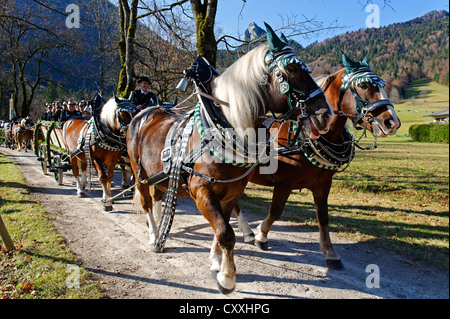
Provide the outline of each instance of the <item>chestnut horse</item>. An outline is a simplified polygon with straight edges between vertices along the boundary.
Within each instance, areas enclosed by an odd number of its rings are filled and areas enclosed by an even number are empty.
[[[28,147],[30,143],[33,139],[33,133],[34,135],[33,127],[34,123],[33,122],[30,118],[26,118],[21,120],[19,124],[14,125],[13,132],[15,139],[16,144],[19,152],[24,148],[26,153],[28,151]]]
[[[317,140],[340,153],[344,149],[348,150],[347,162],[351,161],[354,154],[353,142],[345,138],[346,131],[345,126],[348,119],[370,131],[376,137],[384,137],[388,135],[394,135],[400,126],[400,122],[383,88],[385,82],[370,71],[366,58],[361,62],[353,61],[343,53],[342,57],[345,68],[329,76],[318,81],[325,93],[336,115],[331,125],[330,131]],[[268,233],[273,223],[281,216],[286,202],[292,190],[305,188],[312,191],[317,214],[320,236],[320,247],[325,256],[329,269],[343,269],[340,256],[334,249],[329,236],[328,196],[332,185],[332,180],[339,167],[343,165],[335,165],[332,160],[327,166],[308,159],[308,154],[301,152],[295,152],[284,156],[279,156],[278,171],[272,175],[259,174],[258,168],[250,181],[260,185],[274,187],[272,201],[268,217],[257,227],[256,245],[264,250],[268,250]],[[233,210],[238,218],[239,227],[243,232],[247,242],[251,241],[253,233],[238,206]],[[279,141],[283,145],[282,139],[287,139],[289,133],[286,125],[282,130]],[[343,84],[343,78],[347,80]]]
[[[126,149],[125,137],[127,127],[136,112],[135,106],[129,101],[124,99],[112,98],[103,106],[100,95],[97,95],[92,104],[98,104],[93,107],[94,116],[88,121],[84,118],[74,118],[64,123],[63,130],[63,137],[66,148],[70,155],[70,161],[77,186],[77,193],[79,197],[83,197],[87,181],[88,157],[91,160],[95,168],[103,191],[102,202],[105,211],[111,211],[113,207],[111,202],[107,200],[111,197],[111,183],[113,179],[114,171],[122,152]],[[94,117],[98,118],[98,122],[94,124]]]
[[[292,49],[275,34],[270,26],[266,25],[269,45],[262,45],[252,50],[233,64],[220,76],[212,79],[211,90],[218,112],[232,128],[257,130],[260,117],[270,111],[277,113],[285,113],[292,110],[293,96],[297,93],[303,97],[302,110],[306,113],[304,122],[307,127],[301,127],[311,136],[317,138],[319,133],[326,133],[333,114],[323,93],[312,78],[306,65],[294,54]],[[178,196],[191,196],[200,211],[210,224],[215,234],[211,250],[210,258],[212,263],[211,270],[221,292],[228,293],[234,290],[236,281],[236,270],[234,260],[235,235],[229,221],[233,208],[241,197],[254,169],[228,164],[217,159],[210,150],[203,153],[201,160],[196,160],[189,173],[183,172],[182,178],[183,182],[178,189]],[[181,118],[177,115],[157,108],[147,112],[141,112],[132,120],[128,132],[127,140],[129,157],[136,181],[142,181],[158,175],[163,171],[164,167],[161,157],[171,127]],[[154,217],[161,213],[163,195],[169,191],[169,183],[164,181],[152,186],[147,183],[138,184],[135,198],[147,214],[150,234],[150,245],[155,246],[156,223]],[[198,126],[194,126],[189,141],[188,149],[192,151],[202,140]],[[203,115],[207,112],[204,106],[200,104]]]

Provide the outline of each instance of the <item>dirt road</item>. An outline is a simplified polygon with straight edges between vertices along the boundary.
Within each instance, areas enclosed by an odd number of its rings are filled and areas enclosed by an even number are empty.
[[[287,222],[276,222],[270,234],[269,251],[262,251],[252,245],[244,243],[235,219],[231,222],[236,231],[235,261],[237,269],[237,282],[235,291],[226,297],[219,293],[210,272],[209,253],[213,237],[212,230],[208,223],[196,209],[191,199],[180,199],[173,226],[163,254],[152,253],[148,244],[147,229],[144,216],[130,213],[131,208],[130,201],[115,203],[113,212],[104,212],[100,204],[101,194],[99,184],[95,183],[95,190],[86,198],[78,199],[70,172],[65,173],[64,185],[58,187],[52,175],[43,175],[40,164],[32,152],[20,153],[0,147],[0,151],[14,161],[23,173],[33,195],[46,209],[60,233],[65,237],[70,248],[79,256],[84,268],[95,274],[102,284],[110,298],[181,298],[185,299],[244,298],[442,298],[449,299],[449,274],[365,243],[351,242],[331,234],[335,248],[341,256],[345,267],[344,271],[328,271],[324,257],[319,249],[317,230]],[[247,214],[251,227],[255,229],[261,217]],[[113,188],[113,195],[120,191],[119,172]]]

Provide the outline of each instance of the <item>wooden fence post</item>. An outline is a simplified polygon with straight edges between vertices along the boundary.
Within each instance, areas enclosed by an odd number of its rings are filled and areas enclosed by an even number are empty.
[[[15,249],[15,247],[12,240],[0,215],[0,234],[3,241],[8,251],[11,251]]]

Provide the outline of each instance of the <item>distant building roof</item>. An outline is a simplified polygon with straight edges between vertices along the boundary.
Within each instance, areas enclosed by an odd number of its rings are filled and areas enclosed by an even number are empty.
[[[442,110],[432,113],[431,113],[423,116],[426,117],[440,117],[449,116],[449,108]]]

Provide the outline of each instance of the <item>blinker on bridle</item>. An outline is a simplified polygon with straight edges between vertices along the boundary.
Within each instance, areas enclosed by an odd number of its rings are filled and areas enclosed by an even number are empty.
[[[309,116],[306,111],[306,104],[315,98],[324,93],[322,89],[318,87],[311,92],[307,93],[299,89],[292,87],[285,78],[280,68],[294,63],[299,65],[301,69],[309,74],[312,72],[307,65],[297,57],[291,47],[287,46],[277,53],[268,52],[265,58],[265,61],[268,66],[268,75],[273,71],[278,83],[278,88],[281,95],[288,95],[288,103],[290,110],[282,116],[283,119],[287,119],[300,110],[298,117],[300,120]]]
[[[380,100],[371,103],[361,98],[356,91],[355,86],[361,83],[372,83],[372,85],[379,87],[385,87],[385,81],[374,74],[369,66],[366,58],[360,62],[356,62],[351,59],[341,51],[343,63],[346,69],[343,76],[338,105],[339,114],[344,116],[349,115],[342,112],[341,108],[344,95],[347,89],[350,89],[355,101],[357,115],[351,115],[353,124],[356,129],[360,129],[357,124],[366,117],[369,123],[375,122],[374,121],[373,117],[369,114],[380,108],[385,107],[392,106],[391,100],[387,99]]]
[[[119,115],[119,112],[127,112],[130,116],[132,119],[137,110],[136,111],[136,106],[131,103],[131,102],[127,100],[123,100],[116,98],[116,111],[115,109],[117,119],[120,127],[120,130],[122,134],[126,134],[126,132],[130,124],[131,123],[125,123]]]
[[[266,22],[267,38],[269,45],[269,51],[265,57],[265,62],[268,67],[268,74],[273,72],[278,81],[278,89],[281,95],[288,95],[288,103],[290,110],[284,114],[281,118],[286,120],[299,111],[298,119],[303,119],[309,116],[306,111],[306,104],[310,102],[311,100],[324,93],[322,89],[317,86],[317,88],[311,92],[305,92],[299,89],[292,87],[286,79],[281,71],[282,68],[294,63],[300,66],[302,70],[307,72],[310,76],[311,71],[307,65],[297,57],[292,48],[288,44],[287,38],[282,33],[280,39],[270,26]]]

